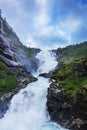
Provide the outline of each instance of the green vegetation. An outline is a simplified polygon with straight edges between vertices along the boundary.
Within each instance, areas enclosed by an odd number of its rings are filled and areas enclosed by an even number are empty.
[[[53,72],[52,77],[54,79],[59,83],[59,86],[63,93],[65,93],[69,95],[74,98],[75,98],[77,93],[81,93],[82,94],[87,98],[87,58],[79,58],[69,63],[65,64],[60,64],[58,69]]]
[[[28,57],[32,57],[36,56],[37,53],[40,52],[40,49],[36,48],[32,48],[28,47],[28,49],[26,46],[22,46],[23,48],[23,49],[27,55]]]
[[[77,93],[81,93],[85,96],[87,96],[86,93],[87,95],[87,78],[83,77],[85,78],[79,78],[76,80],[73,79],[73,80],[66,79],[62,81],[59,82],[60,86],[61,86],[61,90],[65,93],[70,95],[70,96],[75,98]]]
[[[87,58],[87,41],[84,42],[79,44],[73,45],[68,46],[64,48],[58,48],[57,51],[55,51],[59,57],[59,62],[64,63],[65,64],[73,61],[77,58]]]
[[[53,78],[59,83],[59,87],[61,88],[62,92],[63,92],[75,98],[75,97],[77,93],[81,93],[86,96],[87,96],[87,68],[87,42],[83,42],[85,43],[81,43],[76,45],[71,45],[64,48],[58,48],[56,52],[55,50],[56,53],[59,57],[59,68],[53,72],[52,77]]]
[[[8,68],[6,64],[2,61],[0,59],[0,97],[6,93],[10,92],[15,89],[18,85],[18,82],[15,76],[12,74],[11,73]]]
[[[0,62],[0,78],[6,75],[5,72],[9,71],[8,70],[8,66],[7,68],[6,64],[1,61]]]

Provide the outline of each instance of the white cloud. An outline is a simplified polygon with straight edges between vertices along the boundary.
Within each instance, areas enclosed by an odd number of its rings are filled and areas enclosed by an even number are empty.
[[[36,4],[37,4],[39,10],[38,11],[34,19],[34,24],[35,28],[39,30],[40,29],[41,29],[47,25],[50,21],[50,18],[48,13],[50,8],[48,4],[48,0],[36,0]]]
[[[76,32],[77,31],[81,24],[81,19],[74,17],[71,15],[70,17],[70,13],[68,17],[66,17],[65,21],[61,21],[59,24],[62,29],[70,32],[71,33],[72,32]]]
[[[26,40],[25,43],[26,46],[29,47],[33,47],[33,48],[37,47],[37,45],[34,40],[32,36],[29,35]]]
[[[29,0],[28,3],[29,5],[26,5],[26,1],[22,0],[0,0],[0,6],[2,2],[4,6],[4,8],[7,12],[5,13],[9,14],[6,16],[8,20],[7,20],[17,33],[19,36],[22,42],[27,46],[36,47],[43,46],[43,43],[46,48],[51,45],[55,47],[56,47],[57,43],[57,40],[60,40],[58,41],[58,45],[60,44],[59,41],[61,41],[60,38],[68,42],[66,43],[70,43],[72,39],[72,34],[77,31],[78,31],[79,27],[80,27],[81,21],[79,18],[75,18],[72,14],[68,13],[67,18],[66,16],[65,20],[61,20],[55,23],[54,19],[51,16],[53,12],[52,8],[53,0],[34,0],[32,3],[34,4],[32,4],[31,3],[32,0],[31,1]],[[31,9],[30,5],[32,5],[32,10]],[[53,41],[54,39],[54,43],[52,43]],[[47,44],[48,44],[50,45],[47,46]],[[43,42],[45,41],[46,43]],[[25,9],[24,7],[25,5]],[[56,17],[58,17],[57,15]],[[47,41],[48,39],[48,43]],[[38,10],[35,10],[36,9]]]
[[[7,5],[10,7],[10,6],[15,7],[16,7],[16,8],[20,6],[21,1],[15,0],[7,0],[9,1],[5,0],[0,0],[0,3],[4,3],[2,4]]]
[[[19,0],[7,0],[9,1],[5,0],[0,0],[0,3],[2,7],[3,15],[7,16],[7,18],[11,25],[14,26],[15,24],[16,23],[17,25],[19,20],[20,22],[20,18],[19,16],[20,14],[20,17],[23,12],[22,8],[21,7],[21,1]],[[5,12],[5,13],[4,14],[4,12]],[[16,18],[15,19],[15,17],[16,17]],[[16,21],[17,21],[17,22],[16,22]]]

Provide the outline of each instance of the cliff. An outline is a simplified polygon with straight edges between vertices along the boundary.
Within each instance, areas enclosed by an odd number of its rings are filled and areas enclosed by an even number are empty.
[[[50,116],[51,114],[51,119],[59,123],[63,126],[70,129],[71,130],[86,130],[87,128],[87,42],[76,45],[67,47],[62,49],[58,49],[57,52],[59,59],[58,58],[59,63],[58,68],[52,73],[51,78],[55,80],[50,86],[49,90],[48,88],[47,105],[48,109]]]
[[[37,59],[35,58],[35,54],[34,57],[32,51],[30,50],[34,50],[33,53],[34,51],[36,55],[40,50],[39,49],[35,49],[29,48],[23,46],[15,32],[13,30],[3,18],[1,18],[2,22],[2,28],[0,30],[0,56],[2,60],[3,58],[3,62],[4,61],[10,66],[17,66],[19,65],[23,67],[29,72],[35,71],[36,70],[38,66],[37,65]]]
[[[13,95],[17,93],[20,89],[26,87],[28,83],[36,81],[37,79],[31,75],[31,72],[36,70],[38,66],[38,61],[35,57],[36,54],[40,51],[39,49],[35,49],[24,47],[20,41],[18,37],[11,27],[8,24],[6,20],[1,17],[0,18],[0,117],[2,118],[7,109],[8,109],[10,101]],[[33,54],[34,52],[34,56]]]

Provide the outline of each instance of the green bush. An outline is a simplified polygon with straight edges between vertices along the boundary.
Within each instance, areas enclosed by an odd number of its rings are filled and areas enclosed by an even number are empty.
[[[5,93],[11,92],[13,90],[18,86],[18,82],[15,76],[11,75],[6,75],[5,77],[0,80],[0,96],[1,96]]]
[[[18,85],[18,82],[15,76],[12,74],[11,73],[9,70],[9,69],[6,64],[2,61],[0,59],[0,96],[1,96],[6,93],[10,92],[15,89]]]

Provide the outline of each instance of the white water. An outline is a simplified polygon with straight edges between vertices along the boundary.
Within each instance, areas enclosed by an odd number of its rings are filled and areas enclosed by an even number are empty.
[[[55,123],[49,121],[50,119],[46,109],[46,103],[47,89],[49,86],[49,80],[45,78],[39,77],[38,74],[48,72],[52,70],[56,67],[57,63],[55,60],[55,58],[51,55],[49,51],[41,51],[37,56],[37,57],[40,61],[40,66],[36,74],[34,75],[37,75],[38,81],[34,82],[30,84],[25,88],[23,89],[16,95],[12,98],[10,107],[9,108],[9,109],[5,115],[4,118],[0,120],[0,130],[66,130]]]

